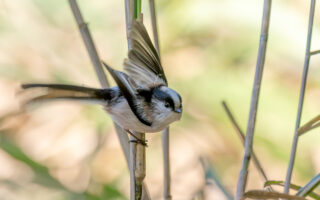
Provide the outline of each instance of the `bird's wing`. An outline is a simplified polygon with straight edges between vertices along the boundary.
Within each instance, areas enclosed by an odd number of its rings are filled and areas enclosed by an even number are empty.
[[[122,72],[115,70],[103,62],[103,64],[107,69],[115,81],[128,103],[132,111],[139,120],[139,121],[148,126],[151,126],[152,124],[151,122],[147,120],[144,114],[143,106],[141,103],[141,99],[140,101],[138,95],[139,91],[139,87],[136,82],[132,79],[126,74]]]
[[[167,85],[167,80],[162,67],[158,53],[152,43],[146,29],[141,20],[133,20],[132,27],[129,32],[129,39],[130,47],[128,55],[128,59],[124,59],[124,69],[132,79],[133,79],[141,86],[148,88],[160,85]]]

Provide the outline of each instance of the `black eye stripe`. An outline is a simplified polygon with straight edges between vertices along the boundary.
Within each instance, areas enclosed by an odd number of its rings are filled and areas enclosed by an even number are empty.
[[[170,108],[174,109],[174,103],[171,97],[170,98],[166,98],[165,100],[168,104],[169,102]]]
[[[170,106],[170,108],[174,109],[175,105],[174,106],[174,102],[171,96],[165,92],[161,90],[158,88],[154,88],[152,92],[154,97],[162,101],[164,101],[164,103],[168,103]]]

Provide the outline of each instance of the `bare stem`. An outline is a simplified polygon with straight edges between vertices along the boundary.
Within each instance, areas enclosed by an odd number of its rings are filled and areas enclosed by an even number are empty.
[[[139,200],[143,198],[149,199],[148,194],[147,196],[146,188],[143,182],[145,175],[146,171],[145,167],[146,165],[146,161],[145,154],[146,150],[144,145],[137,143],[131,142],[130,145],[130,183],[130,200]],[[131,28],[132,21],[139,16],[143,17],[141,13],[141,0],[125,0],[126,27],[127,36],[128,44],[128,49],[130,49],[131,45],[129,36],[129,32]],[[136,137],[142,140],[145,140],[145,133],[134,133]]]
[[[299,128],[298,131],[298,135],[300,136],[309,131],[320,126],[320,115],[317,116],[308,122],[304,125]]]
[[[166,200],[170,200],[172,199],[171,192],[171,184],[170,166],[170,157],[169,138],[169,127],[162,132],[162,138],[163,156],[164,174],[164,199]]]
[[[306,49],[304,65],[301,84],[299,100],[295,129],[293,139],[290,157],[285,184],[284,193],[288,194],[290,187],[291,178],[294,165],[299,135],[298,130],[300,126],[304,99],[306,86],[308,72],[310,59],[310,51],[312,32],[314,16],[315,8],[315,0],[311,0],[311,3],[309,17],[308,32]]]
[[[248,173],[248,168],[252,152],[254,133],[255,124],[257,111],[259,95],[260,91],[262,77],[265,59],[267,42],[269,26],[270,17],[271,5],[272,0],[264,0],[263,14],[261,32],[259,48],[258,56],[256,65],[256,69],[253,88],[251,100],[250,110],[246,136],[245,141],[245,145],[243,161],[241,170],[239,175],[236,196],[235,200],[240,200],[243,196],[246,186],[247,179]]]
[[[244,145],[245,140],[245,136],[243,132],[238,124],[235,119],[233,115],[226,102],[224,100],[222,103],[224,109],[227,114],[237,133],[243,145]],[[256,167],[265,181],[266,183],[268,180],[268,179],[265,172],[262,167],[262,166],[257,157],[253,149],[252,151],[252,155],[253,161]],[[270,188],[272,191],[271,185]]]
[[[130,162],[131,166],[130,175],[130,200],[138,200],[142,199],[143,193],[143,181],[145,177],[146,173],[145,151],[145,146],[139,143],[131,142],[130,143]],[[139,138],[141,140],[145,140],[145,134],[143,133],[134,133],[135,137]],[[132,136],[130,136],[130,140],[133,141],[137,139]]]
[[[170,188],[170,181],[171,183],[170,177],[171,179],[170,172],[170,160],[169,141],[169,127],[162,132],[162,140],[163,154],[164,174],[164,199],[167,200],[171,200],[172,198]],[[154,0],[149,0],[149,2],[151,17],[153,35],[155,47],[158,53],[158,54],[160,58],[160,49],[158,32],[157,23],[156,13],[155,4]]]
[[[159,38],[158,33],[156,13],[155,4],[154,0],[149,0],[149,4],[150,8],[151,18],[153,34],[155,47],[158,52],[159,58],[160,56],[160,51]]]
[[[84,22],[82,15],[78,6],[76,0],[69,0],[69,3],[80,31],[81,35],[86,47],[92,63],[94,67],[97,76],[102,87],[105,88],[109,87],[109,84],[105,74],[102,67],[100,59],[95,46],[92,38],[88,28],[87,23]]]

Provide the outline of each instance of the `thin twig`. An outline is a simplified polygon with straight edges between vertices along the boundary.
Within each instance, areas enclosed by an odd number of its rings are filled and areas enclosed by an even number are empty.
[[[92,63],[94,67],[97,76],[102,87],[105,88],[109,87],[109,84],[105,74],[102,67],[101,62],[92,38],[90,33],[88,29],[87,23],[84,22],[82,15],[78,6],[76,0],[69,0],[69,3],[77,23],[83,40],[85,44]]]
[[[319,186],[320,182],[320,173],[318,174],[309,181],[304,187],[300,188],[296,195],[299,196],[306,196],[310,193],[318,186]]]
[[[230,200],[234,199],[230,192],[226,189],[216,172],[214,168],[213,164],[203,157],[199,157],[201,158],[199,159],[204,172],[205,173],[206,185],[208,185],[212,184],[212,181],[214,181],[219,189],[220,189],[228,200]]]
[[[310,55],[315,55],[320,53],[320,50],[315,50],[317,51],[312,51],[311,50]]]
[[[126,32],[128,45],[128,49],[130,49],[131,46],[130,41],[129,35],[129,31],[131,28],[132,21],[134,18],[134,11],[133,13],[134,5],[134,0],[125,0],[125,11],[126,27]]]
[[[145,145],[139,144],[141,143],[130,142],[130,196],[130,200],[139,200],[143,198],[149,198],[145,195],[146,192],[143,181],[145,177],[146,173],[146,162],[145,157],[146,149]],[[131,45],[129,35],[129,30],[130,32],[132,22],[134,19],[134,13],[138,11],[140,12],[135,15],[141,17],[140,19],[142,20],[141,8],[135,8],[135,4],[137,6],[141,6],[141,1],[139,5],[133,0],[125,0],[126,27],[127,36],[128,44],[128,48],[130,51]],[[145,133],[139,133],[133,132],[134,135],[141,140],[145,140]],[[130,140],[134,140],[134,137],[130,136]]]
[[[306,48],[304,66],[303,70],[301,86],[300,91],[299,101],[297,115],[295,128],[292,145],[289,164],[288,167],[285,184],[284,193],[288,194],[290,187],[290,183],[295,159],[298,141],[299,136],[298,132],[299,126],[300,128],[301,118],[302,112],[304,99],[306,86],[308,72],[310,59],[310,51],[312,32],[314,16],[315,8],[315,0],[311,0],[310,10],[309,17],[308,32]]]
[[[149,4],[150,8],[151,18],[153,34],[155,47],[158,52],[159,58],[160,56],[160,46],[158,33],[158,29],[156,14],[155,4],[154,0],[149,0]]]
[[[243,132],[240,128],[240,127],[236,121],[231,111],[227,105],[225,101],[223,101],[222,104],[224,109],[227,114],[237,133],[243,145],[244,145],[245,136]],[[252,155],[253,161],[257,168],[260,173],[266,182],[268,181],[268,179],[265,172],[262,167],[262,166],[257,157],[253,149],[252,151]],[[271,185],[270,188],[272,191]]]
[[[274,185],[283,186],[284,188],[284,181],[271,180],[267,182],[263,185],[266,186],[264,187]],[[320,199],[320,195],[314,192],[311,191],[307,193],[306,196],[308,196],[314,199],[318,200]],[[296,185],[291,183],[290,186],[291,189],[298,191],[300,190],[301,191],[303,187]],[[299,194],[296,194],[296,196],[299,196]]]
[[[130,173],[130,200],[135,200],[135,191],[136,187],[135,182],[135,175],[134,170],[135,172],[136,150],[136,144],[132,142],[130,144],[130,163],[129,167]],[[135,140],[135,139],[132,135],[129,136],[130,140]]]
[[[244,193],[246,185],[248,173],[248,168],[252,152],[254,133],[255,124],[259,97],[261,83],[265,59],[267,42],[269,26],[270,17],[271,5],[272,0],[264,0],[263,14],[261,32],[259,48],[258,56],[257,60],[256,69],[253,88],[251,100],[250,110],[246,136],[245,141],[245,145],[243,161],[241,169],[239,176],[236,195],[236,200],[240,200]]]
[[[308,122],[304,125],[299,128],[298,131],[298,135],[300,136],[311,130],[320,126],[320,115],[317,116]]]
[[[162,138],[163,156],[164,174],[164,199],[166,200],[170,200],[172,199],[171,192],[171,184],[170,165],[170,157],[169,138],[169,127],[162,132]]]
[[[130,200],[138,200],[143,199],[144,194],[142,193],[145,193],[143,187],[143,181],[145,177],[146,173],[146,167],[145,154],[146,150],[145,145],[141,144],[142,143],[133,142],[137,138],[141,140],[145,140],[145,133],[138,133],[134,132],[135,137],[134,137],[130,135],[130,188]]]
[[[171,177],[170,174],[170,161],[169,140],[169,127],[162,132],[162,141],[163,155],[164,175],[164,199],[167,200],[171,200],[172,198],[170,188]],[[160,53],[160,48],[158,32],[157,23],[156,13],[155,4],[154,0],[149,0],[149,2],[151,17],[153,35],[155,47],[157,51],[160,58],[161,58]]]

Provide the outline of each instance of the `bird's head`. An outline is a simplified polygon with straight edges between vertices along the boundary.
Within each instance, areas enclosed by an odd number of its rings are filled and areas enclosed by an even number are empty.
[[[153,114],[154,119],[158,121],[162,121],[169,124],[180,119],[182,115],[182,101],[181,97],[177,92],[172,89],[165,86],[159,86],[161,87],[157,87],[152,90],[151,107]]]

